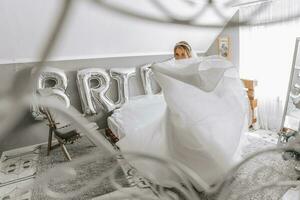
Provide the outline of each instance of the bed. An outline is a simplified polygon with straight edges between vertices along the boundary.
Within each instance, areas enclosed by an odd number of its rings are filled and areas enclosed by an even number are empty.
[[[242,79],[243,83],[244,83],[245,89],[247,92],[247,96],[249,100],[249,127],[254,127],[254,126],[257,121],[256,119],[256,115],[257,103],[254,106],[252,103],[253,101],[258,102],[256,101],[258,100],[254,98],[255,90],[255,86],[257,85],[257,81],[255,80]],[[111,131],[118,139],[122,139],[125,135],[124,129],[122,123],[118,118],[120,117],[118,117],[121,113],[119,109],[115,111],[119,113],[117,114],[113,113],[112,115],[107,118],[107,121],[108,127]],[[159,92],[150,94],[146,91],[152,91],[151,89],[151,85],[150,81],[148,82],[142,82],[144,83],[145,93],[149,95],[159,95]],[[151,115],[151,113],[146,113],[146,112],[143,114],[147,115]],[[294,117],[290,117],[294,119],[290,119],[295,122]],[[298,120],[300,117],[300,109],[299,112],[299,116]],[[150,73],[149,70],[148,73]],[[299,124],[299,119],[298,122]]]

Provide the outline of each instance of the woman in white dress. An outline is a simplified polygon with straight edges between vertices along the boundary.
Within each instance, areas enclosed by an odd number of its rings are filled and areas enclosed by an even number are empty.
[[[194,57],[196,56],[192,54],[192,50],[190,45],[185,41],[181,41],[177,43],[176,44],[174,47],[174,57],[176,60],[185,59],[193,57]]]
[[[222,178],[238,158],[240,142],[248,122],[247,118],[248,104],[244,88],[239,78],[237,69],[228,61],[218,56],[204,57],[200,58],[193,56],[190,46],[185,42],[178,42],[174,49],[174,59],[161,63],[153,64],[152,69],[154,74],[162,89],[162,94],[139,97],[128,102],[113,114],[115,118],[122,127],[125,135],[117,144],[122,151],[139,152],[174,160],[190,169],[207,185],[212,185]],[[142,162],[136,161],[130,161],[140,172],[161,183],[167,180],[179,180],[167,168],[149,161]],[[194,177],[189,177],[196,186]]]

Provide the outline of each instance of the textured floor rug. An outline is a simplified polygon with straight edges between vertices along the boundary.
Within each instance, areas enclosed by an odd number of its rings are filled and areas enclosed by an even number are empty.
[[[76,169],[77,175],[76,179],[71,180],[58,183],[60,184],[50,183],[49,186],[53,191],[60,192],[66,192],[75,191],[80,188],[86,185],[90,181],[97,177],[98,177],[117,164],[117,160],[112,158],[107,158],[110,153],[104,149],[96,148],[85,136],[77,142],[73,144],[66,146],[72,158],[72,160],[92,153],[97,152],[97,160],[92,161],[79,166]],[[51,151],[49,156],[46,156],[47,150],[47,145],[42,145],[41,148],[37,172],[37,176],[42,174],[49,169],[67,161],[63,154],[60,148],[55,149]],[[88,199],[108,193],[112,192],[115,190],[108,179],[96,185],[90,190],[73,199]],[[37,200],[52,199],[44,194],[41,188],[38,187],[33,190],[32,199]],[[116,175],[116,181],[122,185],[129,186],[129,184],[123,172],[120,167]]]
[[[281,153],[273,153],[268,153],[258,156],[251,160],[240,168],[235,174],[234,179],[232,183],[228,189],[230,190],[227,198],[229,200],[234,199],[235,195],[240,193],[241,191],[246,192],[254,188],[263,184],[275,181],[293,180],[297,179],[299,175],[294,169],[298,162],[293,160],[283,161]],[[272,147],[276,146],[277,139],[276,132],[275,134],[269,131],[260,130],[255,132],[247,133],[248,143],[243,150],[243,157],[244,157],[254,152],[268,147]],[[285,193],[290,187],[274,187],[276,186],[265,189],[257,191],[247,195],[244,195],[238,199],[249,200],[279,200]]]
[[[237,198],[236,194],[244,193],[260,185],[274,181],[295,180],[300,175],[293,169],[297,162],[293,160],[284,161],[280,153],[273,152],[275,153],[267,153],[256,157],[241,167],[234,175],[233,180],[229,186],[225,188],[217,194],[209,196],[202,192],[198,193],[199,200],[237,200],[280,200],[281,198],[290,187],[273,187],[253,192],[249,194],[243,195]],[[275,147],[277,142],[277,134],[269,131],[261,130],[247,133],[248,143],[243,147],[242,156],[244,157],[256,151],[269,147]],[[184,199],[175,191],[171,189],[166,190],[170,195],[170,199]],[[118,195],[118,190],[109,195],[97,198],[97,200],[102,200],[111,199],[108,197]]]
[[[222,188],[223,190],[216,194],[208,196],[203,193],[199,193],[199,200],[274,200],[280,200],[282,197],[290,187],[271,187],[253,192],[237,197],[238,194],[245,193],[264,184],[271,182],[276,182],[290,180],[295,180],[300,176],[294,169],[298,162],[293,160],[283,161],[281,153],[273,152],[275,153],[268,153],[258,156],[241,166],[236,172],[231,183],[226,187]],[[242,157],[245,157],[253,152],[267,148],[276,146],[278,137],[276,133],[270,131],[258,130],[259,131],[249,132],[246,134],[248,141],[242,151]]]
[[[226,189],[226,194],[222,200],[236,200],[235,195],[248,191],[252,188],[271,181],[290,180],[295,180],[299,176],[293,168],[297,163],[295,160],[283,161],[280,153],[269,153],[257,157],[244,165],[234,174],[234,178],[230,185]],[[119,162],[124,163],[125,160],[106,157],[111,154],[106,149],[96,148],[85,136],[82,139],[75,143],[67,146],[68,151],[73,159],[84,157],[96,152],[99,157],[94,160],[79,166],[76,169],[77,175],[76,179],[61,182],[58,184],[50,181],[49,186],[53,191],[62,192],[66,192],[75,191],[84,186],[96,177],[98,177],[113,167]],[[257,131],[247,134],[248,143],[243,149],[243,155],[244,157],[255,151],[268,147],[272,147],[276,146],[277,137],[274,133],[266,131]],[[37,169],[36,176],[38,177],[48,170],[61,164],[66,163],[66,160],[60,148],[51,151],[50,156],[46,156],[47,148],[47,144],[42,144],[39,149],[39,155],[37,161]],[[97,183],[88,191],[72,199],[86,199],[109,200],[114,197],[123,195],[120,192],[115,190],[110,181],[106,179],[105,181]],[[132,186],[130,189],[149,193],[149,191],[155,194],[155,191],[149,189],[149,184],[139,177],[135,177],[132,172],[132,168],[128,165],[124,165],[123,170],[119,169],[116,178],[117,182],[127,187]],[[244,200],[280,200],[289,187],[272,187],[262,190],[257,191],[237,198]],[[38,200],[48,200],[53,199],[43,193],[41,187],[35,187],[30,193],[31,199]],[[208,196],[203,193],[199,193],[199,200],[215,200],[219,194]],[[171,189],[166,189],[172,198],[170,199],[181,199],[176,192]]]

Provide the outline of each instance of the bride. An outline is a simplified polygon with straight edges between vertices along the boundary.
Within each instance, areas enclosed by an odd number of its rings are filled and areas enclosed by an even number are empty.
[[[195,173],[208,185],[212,185],[222,178],[239,157],[240,144],[247,125],[247,117],[248,105],[246,95],[237,70],[230,62],[218,56],[198,57],[194,55],[189,44],[185,42],[178,42],[174,49],[174,59],[161,63],[153,64],[152,69],[155,77],[162,89],[162,94],[140,96],[125,104],[113,114],[118,123],[122,125],[125,135],[117,144],[122,151],[139,152],[174,160],[187,167]],[[158,181],[169,180],[177,180],[167,168],[149,161],[129,161],[140,172]]]

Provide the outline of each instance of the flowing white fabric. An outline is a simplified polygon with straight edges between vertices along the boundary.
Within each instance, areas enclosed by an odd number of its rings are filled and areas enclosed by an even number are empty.
[[[127,103],[120,109],[113,114],[117,122],[122,125],[125,137],[120,140],[118,144],[122,151],[133,151],[152,154],[162,157],[174,159],[184,165],[191,169],[196,173],[209,185],[213,184],[225,174],[232,165],[237,154],[244,129],[247,125],[247,115],[248,107],[246,95],[236,69],[231,63],[224,59],[216,56],[197,59],[195,58],[177,61],[173,60],[162,63],[155,64],[152,68],[156,78],[162,88],[163,94],[149,96],[139,97]],[[139,170],[144,173],[154,175],[157,180],[174,179],[172,175],[164,168],[154,164],[135,162],[131,163]]]

